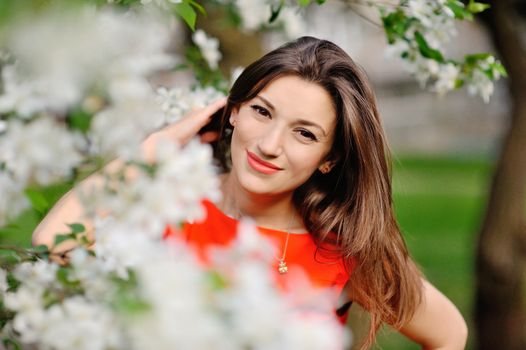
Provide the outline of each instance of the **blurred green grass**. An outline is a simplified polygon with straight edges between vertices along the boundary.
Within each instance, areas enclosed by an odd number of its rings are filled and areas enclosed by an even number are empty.
[[[427,278],[457,305],[472,330],[472,313],[474,289],[474,257],[476,246],[476,239],[482,220],[487,200],[493,165],[489,159],[476,159],[452,157],[421,157],[401,156],[394,162],[393,173],[393,187],[395,207],[398,220],[411,254],[422,269]],[[420,349],[392,330],[384,330],[378,343],[383,350]],[[472,339],[469,338],[467,350],[471,348]]]

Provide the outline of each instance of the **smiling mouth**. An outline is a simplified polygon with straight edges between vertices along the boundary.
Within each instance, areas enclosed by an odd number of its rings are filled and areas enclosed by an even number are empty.
[[[283,169],[271,163],[266,162],[261,159],[256,155],[254,153],[247,151],[247,161],[250,167],[256,171],[265,174],[272,174]]]

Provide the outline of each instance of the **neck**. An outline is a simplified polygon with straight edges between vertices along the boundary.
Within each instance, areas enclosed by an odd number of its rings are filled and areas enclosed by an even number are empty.
[[[292,233],[305,232],[302,221],[293,204],[292,199],[292,192],[277,194],[261,194],[248,192],[240,186],[232,174],[226,174],[222,182],[223,199],[219,206],[224,213],[236,218],[245,217],[249,217],[253,219],[257,226],[269,228],[288,232]]]

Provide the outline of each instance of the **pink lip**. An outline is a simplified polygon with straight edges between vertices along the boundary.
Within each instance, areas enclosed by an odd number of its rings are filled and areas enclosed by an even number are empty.
[[[255,155],[254,153],[247,151],[247,161],[250,166],[255,170],[262,173],[267,174],[271,174],[275,173],[280,170],[282,170],[282,168],[276,166],[276,165],[264,161]]]

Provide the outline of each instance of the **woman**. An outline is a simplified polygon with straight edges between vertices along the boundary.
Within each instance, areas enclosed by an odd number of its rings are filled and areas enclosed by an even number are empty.
[[[264,233],[275,236],[277,252],[276,267],[285,279],[291,268],[303,267],[314,282],[341,290],[345,286],[347,301],[361,304],[371,315],[370,330],[362,348],[370,347],[382,322],[388,323],[427,349],[463,349],[467,335],[466,323],[450,301],[423,279],[410,257],[394,217],[387,146],[379,118],[374,95],[365,75],[344,51],[330,42],[304,36],[269,53],[245,69],[232,88],[227,101],[221,100],[202,110],[194,112],[181,121],[149,137],[144,144],[145,154],[151,158],[158,138],[168,137],[184,143],[209,124],[213,115],[222,114],[219,140],[215,152],[224,172],[221,177],[223,198],[219,203],[205,202],[209,215],[205,222],[186,225],[185,230],[188,240],[202,249],[214,244],[224,244],[234,237],[236,219],[249,215]],[[53,235],[67,218],[78,218],[82,210],[73,194],[67,194],[33,234],[35,243],[49,244]]]

